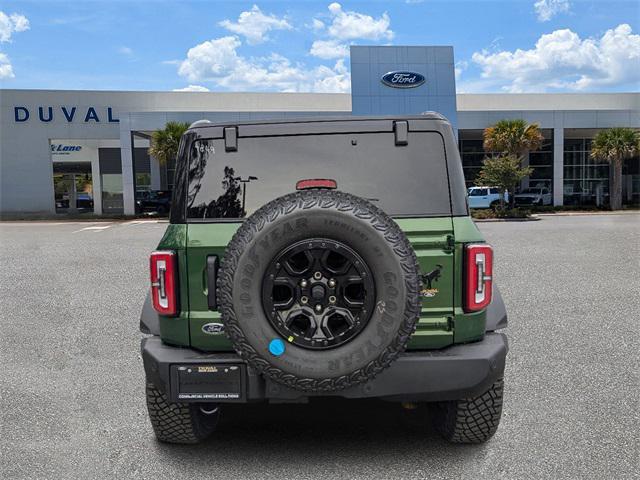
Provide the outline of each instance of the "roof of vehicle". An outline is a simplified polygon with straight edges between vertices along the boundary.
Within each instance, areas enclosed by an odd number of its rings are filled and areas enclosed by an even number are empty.
[[[325,122],[348,121],[395,120],[432,120],[443,121],[449,123],[448,119],[439,113],[431,111],[428,111],[418,115],[398,115],[364,116],[348,115],[332,116],[301,117],[285,119],[248,120],[244,121],[212,122],[206,119],[198,120],[190,125],[189,130],[201,128],[227,126],[250,125],[275,124],[308,123],[320,123]]]

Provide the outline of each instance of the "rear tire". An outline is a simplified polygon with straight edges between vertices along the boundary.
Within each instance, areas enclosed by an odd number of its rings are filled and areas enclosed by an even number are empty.
[[[500,202],[498,201],[494,201],[490,204],[490,208],[494,210],[497,210],[500,205]]]
[[[492,437],[498,428],[501,416],[503,401],[503,379],[499,379],[484,393],[478,396],[449,402],[441,402],[434,404],[433,413],[433,422],[436,429],[445,439],[453,443],[483,443]]]
[[[169,402],[166,394],[157,389],[152,383],[146,383],[146,394],[148,413],[157,439],[162,442],[178,444],[193,444],[198,443],[211,435],[215,429],[219,418],[219,407],[215,406]]]

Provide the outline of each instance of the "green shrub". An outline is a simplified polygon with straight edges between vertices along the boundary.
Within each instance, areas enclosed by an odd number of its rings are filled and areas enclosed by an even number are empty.
[[[498,218],[503,219],[519,219],[531,217],[531,210],[520,208],[511,208],[513,209],[505,208],[504,209],[498,208],[494,209],[472,209],[471,214],[472,218],[479,219],[494,219]]]

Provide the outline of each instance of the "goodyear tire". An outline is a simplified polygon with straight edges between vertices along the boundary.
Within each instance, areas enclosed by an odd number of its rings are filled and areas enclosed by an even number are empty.
[[[196,444],[210,436],[215,429],[219,418],[219,408],[215,406],[202,406],[197,404],[177,403],[169,402],[166,394],[157,389],[153,384],[148,382],[146,386],[146,397],[149,417],[157,439],[162,442],[178,444]]]
[[[310,392],[331,392],[368,381],[391,364],[402,352],[415,328],[420,312],[420,279],[417,259],[405,235],[391,218],[371,203],[355,196],[337,191],[313,189],[286,195],[267,204],[248,218],[233,237],[222,262],[218,283],[218,297],[225,330],[236,350],[251,366],[273,381],[298,390]],[[269,284],[277,281],[281,274],[295,301],[287,312],[275,311],[275,289],[269,292]],[[331,274],[346,268],[356,277],[345,274],[337,281]],[[355,287],[347,283],[353,278],[363,282]],[[322,313],[308,312],[314,308],[323,308]],[[309,247],[304,254],[291,253]],[[338,307],[343,301],[351,309]],[[360,292],[350,297],[349,289]],[[286,277],[293,270],[299,274]],[[302,263],[294,255],[302,255]]]
[[[453,443],[482,443],[491,438],[497,430],[501,416],[503,401],[503,379],[499,379],[484,393],[476,397],[467,398],[456,401],[437,403],[433,405],[433,422],[436,429],[445,439]]]

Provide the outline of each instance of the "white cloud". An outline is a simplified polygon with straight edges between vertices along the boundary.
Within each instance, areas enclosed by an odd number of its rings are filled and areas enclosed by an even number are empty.
[[[1,52],[0,53],[0,79],[13,78],[15,77],[12,66],[9,59],[7,55]]]
[[[336,63],[333,68],[322,66],[316,68],[313,73],[314,80],[313,89],[314,92],[329,93],[345,93],[350,91],[351,80],[350,75],[346,67],[343,59],[339,59]]]
[[[380,17],[376,19],[371,16],[357,12],[351,11],[344,11],[339,3],[330,3],[328,8],[332,19],[332,21],[328,28],[328,33],[332,38],[342,40],[358,39],[377,40],[391,40],[395,34],[389,29],[390,21],[390,17],[386,12]]]
[[[124,46],[123,46],[118,49],[118,51],[119,53],[126,56],[132,56],[134,52],[133,51],[130,47]]]
[[[339,3],[334,2],[328,6],[330,21],[328,27],[319,19],[313,19],[313,30],[317,32],[326,31],[327,39],[314,41],[308,54],[319,58],[326,59],[346,58],[349,54],[349,46],[346,42],[357,39],[372,40],[391,40],[395,34],[389,29],[390,19],[387,13],[383,13],[381,17],[377,18],[361,13],[353,11],[344,11]]]
[[[226,74],[231,71],[236,67],[240,60],[235,50],[242,44],[239,38],[234,36],[228,36],[206,41],[188,50],[186,59],[181,62],[178,71],[179,75],[185,77],[191,81],[196,81],[217,78]]]
[[[349,55],[349,47],[345,44],[339,43],[339,41],[331,39],[332,40],[318,40],[314,41],[309,53],[313,56],[325,59],[343,58]]]
[[[467,69],[468,67],[468,61],[464,60],[462,60],[455,63],[455,65],[454,72],[456,81],[458,81],[463,71]]]
[[[277,54],[259,58],[248,58],[239,54],[237,50],[241,45],[239,38],[234,35],[206,41],[190,49],[187,53],[187,58],[180,63],[178,73],[192,82],[211,82],[218,87],[233,91],[249,91],[253,90],[299,92],[307,91],[330,92],[347,92],[350,85],[350,77],[343,61],[338,61],[333,67],[321,66],[311,69],[301,64],[292,64],[289,59]]]
[[[13,33],[25,31],[29,29],[29,20],[23,15],[15,13],[8,15],[1,11],[0,12],[0,42],[10,42]]]
[[[173,89],[174,92],[208,92],[210,91],[207,87],[199,85],[187,85],[189,86],[183,88]]]
[[[537,0],[534,4],[534,10],[535,10],[539,21],[545,22],[551,20],[556,14],[569,12],[570,4],[569,0]]]
[[[291,30],[292,27],[285,18],[279,18],[272,14],[264,14],[257,5],[253,5],[251,10],[242,12],[239,16],[238,21],[235,23],[227,19],[219,22],[219,25],[232,32],[244,36],[248,44],[252,45],[262,43],[268,40],[267,33],[272,30]]]
[[[490,85],[511,92],[523,92],[557,90],[585,91],[618,86],[637,86],[640,82],[640,35],[632,33],[631,27],[627,24],[621,24],[615,28],[608,30],[599,38],[589,38],[581,39],[579,35],[568,29],[557,30],[541,36],[531,50],[500,51],[493,53],[486,51],[473,53],[472,59],[482,70],[481,76]]]

